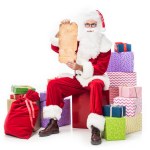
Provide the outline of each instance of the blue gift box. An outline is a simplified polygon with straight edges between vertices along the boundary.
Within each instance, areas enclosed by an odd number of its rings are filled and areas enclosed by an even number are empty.
[[[116,41],[115,46],[115,51],[118,52],[131,52],[131,44],[123,43],[117,43]]]
[[[122,117],[126,115],[126,107],[124,106],[120,106],[116,105],[112,106],[114,105],[106,105],[104,106],[103,107],[103,114],[104,116],[115,117]]]

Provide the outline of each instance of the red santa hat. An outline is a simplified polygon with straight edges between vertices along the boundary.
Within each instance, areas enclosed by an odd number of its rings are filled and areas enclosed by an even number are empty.
[[[90,19],[92,19],[96,21],[97,21],[97,27],[101,29],[101,31],[105,31],[105,25],[104,18],[102,14],[99,10],[95,10],[93,11],[92,11],[84,15],[83,20],[85,22]]]
[[[96,10],[99,15],[101,22],[103,31],[105,31],[105,25],[104,18],[101,12],[98,11],[100,10]]]

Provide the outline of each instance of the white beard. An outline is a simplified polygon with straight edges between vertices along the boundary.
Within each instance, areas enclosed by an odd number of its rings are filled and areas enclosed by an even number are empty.
[[[79,37],[79,43],[80,41],[78,49],[77,58],[79,55],[80,59],[82,56],[82,59],[87,60],[92,59],[90,58],[95,58],[99,55],[100,51],[101,40],[102,36],[101,32],[96,28],[92,29],[86,29],[84,28],[80,36]],[[87,32],[87,30],[95,30],[92,32]]]

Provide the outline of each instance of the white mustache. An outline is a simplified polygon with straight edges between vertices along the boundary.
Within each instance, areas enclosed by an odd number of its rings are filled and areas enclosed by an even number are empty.
[[[93,28],[85,28],[86,32],[95,32],[95,29]]]

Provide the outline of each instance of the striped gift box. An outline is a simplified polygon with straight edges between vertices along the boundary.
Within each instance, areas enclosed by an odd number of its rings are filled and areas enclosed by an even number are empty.
[[[113,100],[114,98],[119,96],[119,87],[109,87],[109,103],[112,104],[113,104]]]
[[[142,99],[140,98],[129,98],[121,97],[117,97],[113,99],[114,103],[114,104],[122,106],[126,106],[126,116],[130,117],[134,116],[139,113],[141,113],[142,109]]]
[[[136,72],[131,73],[119,72],[107,72],[108,75],[110,80],[110,86],[114,87],[123,86],[136,86]]]

